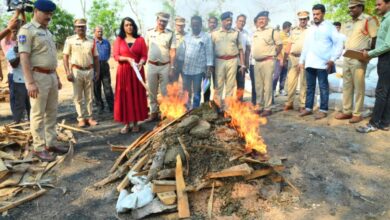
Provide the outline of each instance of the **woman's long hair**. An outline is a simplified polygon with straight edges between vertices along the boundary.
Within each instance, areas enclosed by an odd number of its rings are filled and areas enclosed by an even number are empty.
[[[124,25],[125,21],[129,21],[132,25],[133,27],[132,36],[135,38],[141,37],[140,36],[138,33],[138,27],[133,19],[129,17],[126,17],[122,19],[120,27],[119,37],[123,39],[127,38],[126,37],[126,33],[124,29]]]

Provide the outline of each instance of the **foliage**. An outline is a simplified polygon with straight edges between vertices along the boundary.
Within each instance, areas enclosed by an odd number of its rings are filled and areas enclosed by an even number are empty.
[[[321,3],[325,5],[326,9],[326,18],[334,21],[338,21],[343,22],[349,19],[350,19],[348,8],[348,5],[349,1],[347,0],[321,0]],[[376,14],[375,13],[375,0],[367,0],[365,6],[365,13],[372,15]]]
[[[57,46],[61,48],[63,45],[65,41],[68,36],[73,35],[74,31],[73,30],[73,23],[74,19],[73,15],[64,10],[60,7],[57,6],[57,8],[51,21],[49,27],[49,29],[53,35],[55,39]]]
[[[93,0],[91,8],[88,12],[89,22],[90,31],[93,32],[94,27],[99,25],[103,27],[104,31],[104,38],[111,39],[115,34],[116,29],[119,25],[120,20],[118,11],[119,12],[122,7],[119,1],[115,0],[116,1],[100,0]]]

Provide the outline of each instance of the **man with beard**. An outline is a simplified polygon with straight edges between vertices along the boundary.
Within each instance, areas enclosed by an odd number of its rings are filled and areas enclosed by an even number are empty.
[[[343,120],[350,119],[349,123],[357,123],[363,120],[361,113],[363,109],[365,90],[365,76],[367,65],[367,63],[359,60],[345,57],[343,64],[343,111],[334,117],[339,120]],[[346,50],[354,50],[359,51],[373,49],[375,44],[375,40],[377,33],[378,26],[375,19],[368,15],[364,14],[364,0],[351,0],[348,6],[352,19],[341,27],[341,33],[346,36],[345,47]],[[355,102],[354,108],[352,107]]]
[[[57,137],[55,128],[57,115],[58,99],[58,90],[61,89],[62,85],[56,72],[57,62],[57,52],[53,36],[47,28],[52,18],[56,6],[53,2],[46,0],[39,0],[34,3],[34,14],[31,22],[21,27],[18,36],[18,44],[20,56],[20,60],[22,67],[26,86],[29,97],[30,95],[31,109],[30,128],[33,139],[33,155],[44,161],[52,161],[56,158],[48,152],[67,153],[67,148],[58,146],[56,141]]]
[[[175,37],[173,32],[166,28],[170,17],[170,15],[163,12],[157,13],[156,27],[148,30],[146,34],[145,41],[148,48],[148,61],[146,65],[147,81],[149,88],[150,92],[149,96],[150,104],[150,116],[148,121],[158,120],[158,104],[157,99],[158,89],[160,86],[160,90],[163,96],[167,96],[167,85],[169,81],[169,75],[172,75],[175,69],[176,43]]]
[[[378,80],[375,97],[376,98],[372,116],[369,122],[366,126],[357,128],[357,131],[363,133],[367,133],[375,131],[379,129],[385,130],[389,130],[390,122],[390,43],[390,0],[376,0],[376,10],[378,15],[383,16],[378,32],[375,47],[375,49],[368,52],[364,51],[363,55],[366,62],[370,59],[374,57],[378,57],[378,66],[377,64]]]
[[[95,41],[93,39],[89,39],[86,35],[86,19],[75,19],[74,25],[76,34],[66,39],[63,51],[64,57],[63,56],[64,66],[67,76],[68,81],[72,82],[73,86],[73,100],[76,108],[78,124],[79,127],[91,126],[95,126],[99,123],[93,119],[92,105],[93,87],[93,79],[98,80],[100,76],[99,55],[97,50]],[[84,107],[83,104],[83,96],[84,98]]]
[[[222,24],[221,28],[211,33],[215,57],[215,93],[213,98],[217,105],[223,109],[223,105],[222,101],[223,95],[223,91],[225,88],[225,98],[233,97],[233,93],[236,82],[237,66],[240,65],[241,67],[239,70],[240,74],[244,74],[246,70],[245,61],[242,45],[239,32],[233,29],[232,28],[232,24],[233,12],[226,12],[221,15]]]
[[[342,43],[339,39],[339,34],[331,22],[324,20],[325,12],[325,6],[321,4],[315,4],[312,9],[314,25],[310,27],[307,34],[306,33],[305,41],[299,63],[300,65],[299,69],[305,68],[306,72],[307,90],[307,94],[305,107],[306,109],[299,115],[302,117],[313,114],[313,110],[316,84],[317,79],[318,79],[320,91],[320,111],[315,115],[315,119],[318,120],[326,117],[328,111],[329,91],[328,74],[331,73],[336,61],[341,55],[343,47]]]

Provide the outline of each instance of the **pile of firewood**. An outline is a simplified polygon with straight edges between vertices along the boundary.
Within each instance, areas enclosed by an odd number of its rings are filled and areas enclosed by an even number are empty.
[[[58,140],[69,144],[70,148],[68,154],[57,156],[56,160],[52,162],[42,162],[33,157],[31,149],[32,137],[29,128],[29,123],[13,124],[5,125],[0,128],[0,213],[2,213],[21,204],[36,198],[47,192],[47,188],[53,188],[53,179],[46,175],[53,167],[67,160],[73,153],[73,145],[77,142],[71,130],[63,128],[67,127],[73,128],[64,124],[64,120],[58,127],[57,131],[58,135]]]
[[[9,102],[9,88],[7,87],[0,87],[0,102]]]
[[[272,158],[268,161],[261,161],[248,152],[244,150],[245,143],[235,130],[229,126],[230,118],[221,116],[212,106],[204,105],[200,108],[189,112],[179,118],[170,122],[164,121],[155,129],[142,135],[129,146],[125,147],[112,146],[112,151],[123,151],[110,170],[110,174],[104,179],[94,184],[94,187],[98,188],[115,181],[121,180],[116,187],[116,191],[129,190],[133,188],[128,175],[144,177],[150,184],[155,197],[153,201],[143,207],[131,210],[132,219],[140,219],[151,214],[172,212],[179,218],[187,218],[191,217],[188,193],[195,193],[203,189],[212,189],[209,204],[209,217],[211,217],[212,204],[214,188],[223,186],[228,181],[245,181],[265,177],[269,178],[274,182],[284,182],[294,190],[298,191],[290,182],[285,179],[281,173],[285,168],[282,162],[286,158],[280,159]]]

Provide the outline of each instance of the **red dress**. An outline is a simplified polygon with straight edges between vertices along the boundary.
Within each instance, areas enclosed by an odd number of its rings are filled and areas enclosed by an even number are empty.
[[[117,37],[114,43],[114,58],[119,64],[117,68],[116,82],[114,106],[114,120],[126,124],[132,122],[142,121],[148,118],[148,112],[146,91],[142,84],[138,80],[136,75],[129,62],[119,61],[119,56],[129,57],[134,59],[137,64],[141,59],[145,61],[147,60],[147,48],[144,40],[142,37],[138,37],[130,48],[129,47],[124,39]],[[140,70],[143,80],[145,81],[144,67]]]

